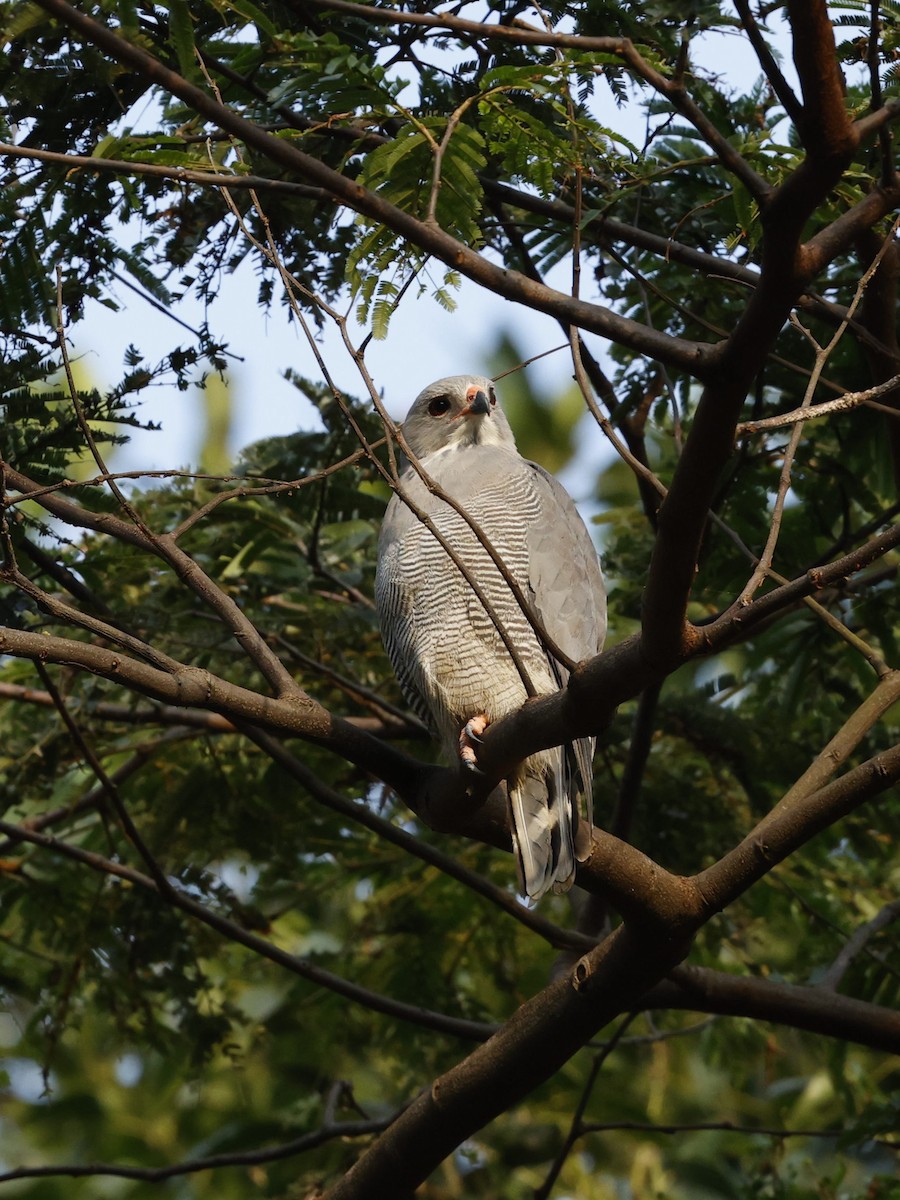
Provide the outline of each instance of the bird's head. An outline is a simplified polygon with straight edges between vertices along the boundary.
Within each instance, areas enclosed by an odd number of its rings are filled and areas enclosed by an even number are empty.
[[[464,375],[444,378],[432,383],[421,392],[413,404],[403,424],[403,433],[412,452],[420,460],[444,450],[472,445],[492,445],[515,449],[515,442],[508,421],[497,403],[495,390],[491,381],[484,377]]]

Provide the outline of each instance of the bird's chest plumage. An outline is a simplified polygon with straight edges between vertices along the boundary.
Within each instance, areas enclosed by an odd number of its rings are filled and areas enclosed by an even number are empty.
[[[527,694],[497,628],[498,621],[528,665],[537,685],[553,690],[546,657],[500,570],[465,519],[414,480],[407,483],[416,503],[425,510],[468,574],[467,580],[435,535],[411,513],[396,511],[393,531],[381,551],[378,596],[389,651],[406,691],[426,709],[441,733],[451,741],[469,716],[484,712],[493,719],[520,706]],[[469,450],[470,460],[463,464],[451,452],[429,463],[428,472],[445,491],[457,499],[500,556],[507,571],[530,599],[529,531],[541,517],[539,501],[530,478],[531,468],[517,455]]]

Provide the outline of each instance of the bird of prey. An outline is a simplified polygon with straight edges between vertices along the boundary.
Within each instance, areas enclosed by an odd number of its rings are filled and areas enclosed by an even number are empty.
[[[466,374],[438,380],[422,390],[401,427],[412,458],[401,478],[402,495],[395,494],[388,505],[379,539],[376,600],[384,643],[407,700],[439,735],[447,752],[478,768],[475,744],[487,724],[519,708],[529,695],[521,672],[497,628],[501,626],[536,694],[554,693],[565,685],[569,671],[547,649],[475,529],[488,539],[539,625],[567,658],[577,662],[600,652],[606,631],[606,599],[597,553],[572,500],[557,479],[520,455],[490,380]],[[571,886],[577,858],[586,858],[591,823],[593,738],[581,738],[566,746],[541,751],[526,758],[506,782],[512,837],[521,891],[535,901],[551,888],[560,892]],[[427,486],[420,472],[460,506],[476,528]],[[403,496],[430,519],[446,545],[423,522]],[[581,802],[588,818],[579,831]],[[451,548],[465,572],[453,561],[446,548]]]

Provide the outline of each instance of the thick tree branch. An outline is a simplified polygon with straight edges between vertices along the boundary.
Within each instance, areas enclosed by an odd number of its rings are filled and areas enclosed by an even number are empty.
[[[71,666],[125,686],[163,704],[205,709],[227,716],[231,720],[244,720],[329,747],[357,765],[374,772],[402,794],[414,793],[423,768],[421,764],[332,714],[314,700],[305,696],[273,698],[229,682],[202,669],[185,665],[176,672],[164,672],[118,652],[83,642],[0,627],[0,653]]]
[[[696,966],[684,965],[676,968],[667,979],[654,987],[640,1000],[640,1007],[654,1009],[678,1008],[693,1011],[753,1018],[808,1031],[895,1054],[900,1053],[900,1012],[841,995],[822,987],[808,987],[754,977],[733,975]]]
[[[602,246],[618,243],[649,252],[666,261],[672,261],[706,276],[718,276],[755,289],[760,283],[760,271],[730,259],[706,252],[602,213],[584,222],[584,231],[593,235],[597,243]],[[516,209],[571,225],[575,218],[575,208],[563,200],[531,195],[482,174],[479,178],[487,194]],[[797,305],[833,325],[849,319],[846,307],[807,290],[797,298]],[[895,205],[896,197],[894,191],[885,191],[878,202],[868,201],[853,220],[866,224],[874,214],[887,215]],[[870,345],[877,340],[859,321],[851,320],[850,326],[856,336]],[[827,264],[826,258],[807,259],[812,278]],[[801,371],[797,364],[773,356],[773,361],[783,362],[789,369]],[[835,242],[837,254],[846,244],[841,240]]]
[[[792,31],[793,56],[800,82],[803,101],[803,115],[797,125],[804,144],[811,156],[817,159],[842,158],[854,145],[855,141],[844,98],[844,86],[837,57],[832,24],[824,0],[787,0],[787,9]]]
[[[526,1004],[486,1043],[424,1092],[328,1194],[328,1200],[348,1200],[380,1194],[393,1185],[400,1194],[413,1189],[463,1140],[556,1071],[586,1040],[613,1016],[639,1005],[651,982],[637,995],[640,981],[656,974],[659,980],[684,955],[690,935],[719,908],[742,893],[786,855],[832,821],[889,787],[900,775],[899,747],[875,758],[795,806],[787,817],[775,815],[765,820],[765,843],[754,834],[717,864],[690,881],[704,900],[705,915],[692,914],[688,906],[669,903],[664,921],[654,932],[647,924],[637,930],[627,923],[579,961],[571,975],[555,982]],[[894,1044],[900,1033],[900,1017],[893,1013],[894,1023],[878,1010],[878,1036]],[[838,1003],[830,1007],[832,1024],[846,1021],[847,1008]],[[786,1010],[797,996],[786,991],[778,997]],[[815,1020],[800,1007],[798,1024]],[[691,976],[676,975],[680,984],[691,983]]]
[[[859,236],[897,208],[900,197],[900,176],[895,176],[893,186],[889,188],[878,186],[817,234],[813,235],[803,246],[801,256],[802,270],[807,277],[813,278],[840,254],[850,248]]]
[[[710,913],[720,911],[742,894],[745,890],[810,838],[890,787],[900,779],[900,744],[852,769],[835,781],[811,793],[786,797],[734,848],[713,865],[697,875],[694,881]]]
[[[528,753],[600,731],[618,705],[661,677],[646,661],[639,637],[630,638],[575,670],[566,689],[552,696],[538,698],[488,728],[479,756],[485,775],[483,791],[466,797],[467,784],[456,771],[424,766],[335,717],[309,697],[281,699],[264,696],[189,666],[174,674],[161,671],[116,652],[84,643],[14,630],[0,632],[0,651],[76,667],[125,685],[161,703],[216,712],[232,720],[249,721],[274,731],[323,744],[386,781],[433,827],[459,831],[469,813],[468,833],[494,844],[509,845],[504,813],[487,804],[476,812],[478,801]],[[724,615],[713,625],[697,630],[686,657],[721,649],[812,592],[846,578],[900,543],[899,525],[859,549],[755,600],[745,609]],[[581,868],[580,881],[591,890],[609,891],[611,884],[593,858]],[[130,538],[134,528],[120,522]]]
[[[581,961],[573,976],[557,980],[521,1007],[487,1043],[441,1077],[424,1091],[327,1194],[327,1200],[348,1200],[411,1193],[457,1145],[550,1076],[605,1023],[637,1002],[654,980],[664,974],[684,954],[684,946],[638,940],[624,926]]]

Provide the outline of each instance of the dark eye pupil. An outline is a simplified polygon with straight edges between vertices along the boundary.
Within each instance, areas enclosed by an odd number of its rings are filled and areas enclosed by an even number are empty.
[[[429,414],[434,417],[440,416],[448,411],[450,407],[450,400],[446,397],[439,397],[432,400],[429,405],[428,410]]]

